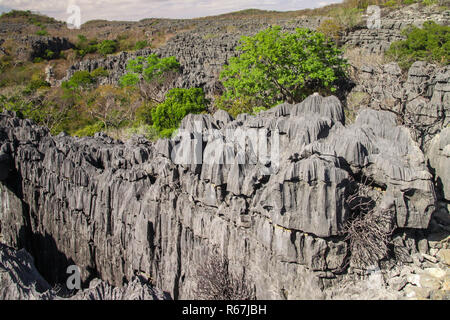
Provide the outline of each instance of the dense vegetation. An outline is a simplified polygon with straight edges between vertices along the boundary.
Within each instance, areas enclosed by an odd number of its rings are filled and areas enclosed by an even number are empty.
[[[423,28],[419,28],[414,26],[403,31],[407,38],[406,40],[393,43],[387,53],[393,60],[397,61],[402,68],[405,69],[409,68],[415,61],[422,60],[447,65],[450,61],[450,26],[442,26],[437,24],[432,21],[428,21],[424,23]]]
[[[171,90],[170,90],[166,96],[166,100],[153,109],[151,113],[155,129],[164,137],[169,137],[179,126],[182,119],[187,115],[191,113],[198,113],[206,111],[207,103],[202,88],[196,88],[184,89],[176,88]]]
[[[97,39],[88,39],[83,35],[78,35],[78,41],[76,44],[76,52],[79,57],[83,57],[87,54],[98,53],[102,55],[112,54],[118,51],[119,47],[119,44],[117,40],[104,40],[98,43]]]
[[[156,54],[151,54],[147,57],[138,57],[138,58],[129,60],[127,66],[128,73],[121,77],[119,81],[121,86],[132,86],[137,85],[140,81],[144,81],[148,83],[151,83],[155,81],[160,83],[164,81],[167,72],[172,71],[176,71],[180,68],[180,64],[178,62],[175,57],[158,58]]]

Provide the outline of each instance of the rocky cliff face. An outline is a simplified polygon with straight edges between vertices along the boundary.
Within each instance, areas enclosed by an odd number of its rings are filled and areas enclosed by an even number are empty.
[[[16,53],[19,59],[27,61],[32,61],[36,58],[46,58],[47,51],[51,51],[53,53],[58,54],[62,51],[71,49],[75,46],[65,38],[56,37],[38,36],[25,36],[18,39],[19,46],[17,49]]]
[[[343,35],[341,40],[343,45],[352,46],[363,48],[372,53],[381,53],[388,49],[393,42],[405,39],[401,31],[410,26],[414,26],[421,27],[425,21],[433,21],[439,24],[447,25],[450,18],[450,10],[438,11],[435,6],[431,6],[424,7],[419,4],[414,4],[403,8],[385,13],[386,12],[380,11],[380,22],[379,26],[374,26],[372,18],[368,18],[376,12],[369,12],[361,25],[357,26],[352,30],[347,30]]]
[[[133,279],[130,283],[120,288],[110,286],[108,283],[98,279],[91,281],[89,288],[78,292],[77,294],[65,298],[60,296],[61,292],[51,287],[43,277],[38,272],[34,264],[34,260],[30,254],[24,249],[17,251],[10,247],[0,244],[0,300],[161,300],[171,298],[160,290],[154,288],[142,281],[137,277]]]
[[[447,127],[441,131],[440,134],[436,135],[431,142],[429,149],[427,153],[428,162],[430,167],[434,172],[436,183],[438,191],[438,199],[443,201],[442,206],[448,206],[450,199],[450,178],[448,174],[448,169],[450,166],[450,127]]]
[[[376,210],[388,216],[400,236],[404,230],[427,229],[436,204],[433,179],[426,166],[424,155],[406,128],[398,126],[392,113],[367,109],[361,111],[355,123],[345,127],[343,107],[337,98],[314,95],[297,105],[284,104],[255,116],[241,115],[235,120],[222,110],[214,115],[189,115],[184,119],[177,137],[152,143],[138,137],[124,143],[100,134],[93,138],[52,137],[47,130],[9,114],[0,114],[1,220],[1,236],[7,244],[26,247],[35,257],[37,267],[50,283],[60,283],[68,265],[75,264],[81,268],[84,282],[96,277],[119,286],[133,278],[136,273],[149,274],[157,286],[175,298],[194,298],[197,267],[205,263],[211,248],[216,247],[229,258],[232,271],[239,274],[244,273],[255,288],[257,298],[283,299],[323,297],[322,290],[338,282],[351,254],[341,232],[351,213],[345,198],[365,182],[377,204]],[[396,244],[406,252],[416,246],[404,237]]]
[[[390,110],[402,118],[400,122],[404,122],[412,131],[415,140],[419,142],[421,148],[426,152],[432,138],[450,123],[450,66],[441,67],[421,61],[416,61],[405,75],[396,63],[392,63],[376,66],[365,65],[356,69],[355,76],[356,85],[352,90],[352,94],[364,94],[370,99],[366,100],[361,99],[361,104],[376,110]]]

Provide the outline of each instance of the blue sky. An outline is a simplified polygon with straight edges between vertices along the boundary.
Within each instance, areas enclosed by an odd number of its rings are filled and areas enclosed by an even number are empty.
[[[269,10],[285,11],[319,7],[332,3],[342,2],[342,0],[228,0],[0,0],[0,12],[12,9],[28,10],[37,11],[64,21],[71,15],[67,13],[67,8],[73,4],[78,5],[81,10],[81,18],[82,22],[95,19],[120,20],[139,20],[145,18],[157,17],[174,18],[190,18],[214,15],[250,8],[255,8]]]

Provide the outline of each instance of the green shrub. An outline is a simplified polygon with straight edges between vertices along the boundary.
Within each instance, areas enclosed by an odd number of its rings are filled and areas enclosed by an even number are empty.
[[[391,45],[387,53],[388,56],[399,63],[400,67],[407,70],[415,61],[419,60],[439,63],[445,65],[449,64],[450,54],[450,26],[441,26],[432,21],[428,21],[424,23],[423,28],[419,28],[414,26],[407,29],[404,32],[407,38],[406,40],[395,42]]]
[[[328,41],[322,33],[311,31],[307,29],[296,29],[295,33],[282,32],[280,26],[275,26],[260,32],[252,37],[242,37],[238,49],[241,55],[230,59],[229,64],[224,67],[220,76],[226,90],[224,94],[226,99],[231,101],[236,99],[249,98],[258,106],[272,107],[281,101],[294,102],[299,102],[313,92],[322,90],[332,92],[336,91],[336,81],[345,76],[346,62],[342,57],[342,53],[332,41]]]
[[[53,23],[58,23],[58,21],[53,18],[51,18],[47,16],[42,15],[33,13],[29,10],[24,11],[20,10],[11,10],[10,12],[6,12],[2,14],[0,14],[0,18],[28,18],[26,19],[30,24],[44,23],[48,24]]]
[[[335,21],[336,20],[338,25],[342,28],[352,28],[359,24],[362,20],[362,16],[365,10],[355,7],[352,8],[340,8],[335,11],[332,15]]]
[[[322,33],[326,36],[337,42],[338,41],[340,40],[340,32],[342,31],[342,27],[336,20],[332,19],[328,19],[323,21],[317,29],[317,31]]]
[[[263,107],[254,107],[252,111],[253,114],[255,115],[261,112],[269,110],[267,108]]]
[[[386,2],[383,5],[383,6],[388,7],[394,7],[398,5],[397,1],[393,0],[390,0]]]
[[[152,110],[151,113],[154,127],[162,137],[168,137],[178,128],[181,121],[185,116],[191,113],[198,113],[206,111],[207,102],[205,98],[203,90],[199,88],[184,89],[176,88],[171,90],[167,93],[165,101]]]
[[[37,80],[32,80],[26,87],[23,92],[23,93],[28,95],[36,91],[37,89],[45,87],[50,87],[50,84],[43,80],[39,79]]]
[[[135,114],[135,124],[139,125],[144,124],[152,124],[152,116],[151,112],[155,105],[147,102],[148,103],[143,103],[141,106],[136,109]]]
[[[426,6],[432,5],[438,3],[438,0],[423,0],[422,3]]]
[[[148,42],[145,40],[141,40],[143,41],[137,41],[135,45],[134,49],[137,50],[143,49],[149,46]]]
[[[41,29],[37,31],[36,34],[36,35],[41,36],[46,36],[48,35],[48,31],[44,29]]]
[[[113,40],[105,40],[98,44],[97,48],[98,52],[104,55],[115,53],[117,51],[118,45],[117,41]]]
[[[22,118],[30,119],[36,122],[36,123],[40,123],[45,115],[43,113],[40,109],[35,107],[31,101],[26,100],[19,96],[7,97],[3,95],[0,95],[0,112],[5,110],[12,111],[16,112],[19,117]]]
[[[4,71],[12,66],[13,59],[12,56],[8,55],[4,55],[0,57],[0,72],[4,72]]]
[[[140,78],[138,74],[134,73],[127,73],[119,79],[119,82],[120,86],[124,87],[129,86],[134,86],[138,84],[140,80]]]
[[[77,36],[78,38],[79,43],[87,42],[87,37],[81,34],[80,34]]]
[[[104,124],[102,121],[98,121],[94,123],[86,126],[80,129],[74,133],[74,135],[79,137],[90,136],[94,136],[95,133],[100,132],[104,129]]]
[[[96,53],[98,49],[98,45],[99,45],[96,39],[87,39],[86,36],[82,35],[78,35],[78,41],[75,46],[76,48],[75,50],[78,57],[83,57],[87,54],[94,53]]]
[[[11,11],[3,13],[2,13],[0,17],[9,17],[13,18],[24,17],[30,17],[32,16],[32,12],[29,10],[24,11],[20,10],[11,10]]]
[[[39,79],[38,78],[34,78],[36,74],[40,74],[40,78],[43,78],[44,70],[43,64],[38,63],[28,62],[18,63],[14,65],[10,64],[9,59],[6,59],[4,68],[0,74],[0,81],[6,86],[16,86],[27,85],[30,81]]]
[[[109,74],[109,72],[103,68],[101,67],[96,69],[91,72],[91,77],[96,80],[99,78],[103,77],[107,77]]]
[[[232,100],[227,100],[224,94],[223,96],[217,97],[214,101],[215,105],[218,109],[222,109],[226,111],[235,119],[238,115],[244,113],[251,114],[254,108],[254,104],[251,97],[242,97],[236,98]]]
[[[138,124],[140,125],[135,125],[127,129],[126,132],[128,136],[137,135],[141,135],[145,136],[146,139],[151,140],[155,140],[159,137],[159,133],[157,131],[152,125],[144,124]]]
[[[152,54],[147,57],[139,57],[135,59],[128,62],[127,68],[131,73],[138,74],[142,74],[143,78],[148,82],[155,80],[159,80],[163,75],[165,73],[171,70],[176,70],[180,68],[180,65],[174,56],[162,58],[159,58],[156,54]]]
[[[64,89],[71,89],[86,88],[94,83],[94,79],[91,74],[87,71],[76,71],[70,79],[71,80],[65,81],[61,84]]]
[[[158,58],[157,54],[152,54],[145,58],[143,57],[138,57],[138,58],[129,60],[127,65],[127,69],[129,72],[120,78],[119,83],[122,86],[133,86],[139,83],[141,76],[146,82],[150,82],[154,81],[163,82],[165,73],[172,70],[177,70],[180,68],[180,64],[178,62],[175,57],[171,56],[172,57]]]
[[[44,56],[45,59],[49,60],[58,58],[58,53],[56,53],[48,49],[46,49]]]

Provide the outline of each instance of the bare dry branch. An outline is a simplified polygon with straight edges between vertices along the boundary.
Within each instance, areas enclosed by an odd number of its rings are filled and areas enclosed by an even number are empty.
[[[375,265],[382,259],[388,255],[392,231],[392,215],[390,210],[380,210],[376,209],[377,199],[373,199],[369,196],[370,184],[366,183],[359,184],[357,189],[353,194],[348,197],[346,201],[350,208],[352,216],[344,227],[341,234],[345,236],[345,240],[349,242],[351,254],[350,262],[353,266],[364,267]]]
[[[201,266],[197,271],[197,279],[198,277],[197,287],[195,294],[199,299],[210,300],[255,300],[254,291],[249,284],[244,275],[239,277],[229,271],[229,262],[226,257],[219,254],[217,249],[214,249],[206,263],[201,265]]]

